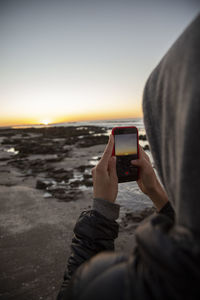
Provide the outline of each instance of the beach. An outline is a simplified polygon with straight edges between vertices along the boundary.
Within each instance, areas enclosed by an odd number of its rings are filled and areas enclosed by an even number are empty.
[[[1,245],[0,252],[1,262],[0,299],[17,299],[24,300],[55,299],[59,289],[70,251],[70,246],[73,233],[73,228],[78,217],[84,209],[91,209],[92,203],[92,183],[91,170],[101,157],[108,139],[109,130],[107,126],[83,125],[78,126],[29,128],[0,128],[0,233]],[[152,214],[155,210],[150,200],[141,193],[136,183],[130,183],[120,184],[117,202],[121,205],[119,222],[119,235],[115,244],[115,251],[131,252],[135,244],[134,232],[140,222],[146,217]],[[148,146],[143,143],[147,140],[144,134],[140,134],[140,141],[148,151]]]

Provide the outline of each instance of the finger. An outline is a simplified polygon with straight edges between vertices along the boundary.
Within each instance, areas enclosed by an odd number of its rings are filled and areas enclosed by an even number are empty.
[[[145,159],[149,160],[149,157],[144,150],[140,144],[139,147],[140,158],[147,158]]]
[[[144,151],[142,146],[140,144],[139,146],[139,153],[141,158],[146,154],[145,151]]]
[[[135,166],[142,166],[142,160],[140,159],[136,159],[138,160],[131,160],[131,164]]]
[[[132,160],[131,159],[131,164],[135,166],[137,166],[143,168],[147,167],[147,166],[151,165],[150,159],[149,158],[147,154],[147,157],[143,157],[145,156],[138,158],[140,159]]]
[[[95,180],[96,175],[95,177],[96,173],[96,171],[95,166],[94,169],[93,167],[91,171],[93,180]]]
[[[111,178],[116,179],[117,179],[116,164],[116,157],[114,156],[110,158],[108,164],[108,171]]]
[[[114,144],[114,139],[113,135],[110,135],[109,140],[104,152],[102,157],[100,161],[99,160],[99,165],[107,167],[108,165],[109,160],[112,155],[113,148]]]
[[[143,158],[142,158],[135,160],[131,160],[131,164],[135,166],[141,167],[145,167],[145,159]]]

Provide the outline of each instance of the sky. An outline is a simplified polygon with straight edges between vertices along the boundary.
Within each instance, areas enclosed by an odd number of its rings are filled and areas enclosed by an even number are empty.
[[[0,0],[0,126],[27,124],[51,123],[86,120],[142,117],[142,94],[145,83],[149,75],[172,44],[194,18],[200,10],[200,1],[190,0],[170,0],[166,1],[158,0],[46,0],[26,0]]]
[[[137,135],[135,134],[115,134],[115,155],[117,156],[126,155],[137,154]]]

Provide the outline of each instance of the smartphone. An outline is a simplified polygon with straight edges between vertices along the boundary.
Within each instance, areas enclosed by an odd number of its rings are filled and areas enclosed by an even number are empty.
[[[115,127],[112,129],[112,133],[114,136],[114,146],[112,155],[116,155],[116,168],[117,172],[118,180],[119,183],[124,182],[134,181],[138,180],[139,176],[139,168],[132,165],[131,164],[131,160],[140,158],[139,157],[139,150],[138,129],[134,126],[130,126],[132,127]]]

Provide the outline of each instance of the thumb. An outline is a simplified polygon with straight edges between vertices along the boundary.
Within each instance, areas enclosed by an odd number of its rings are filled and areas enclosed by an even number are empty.
[[[131,160],[131,164],[135,166],[141,167],[143,164],[141,159],[137,159],[135,160]]]
[[[113,156],[109,159],[108,166],[108,171],[110,175],[110,177],[115,178],[117,178],[116,165],[116,158],[117,157]]]

